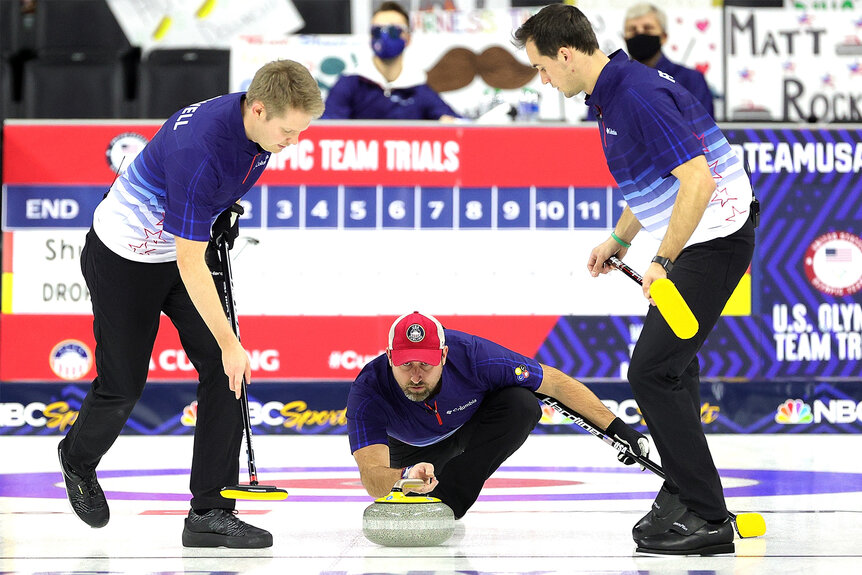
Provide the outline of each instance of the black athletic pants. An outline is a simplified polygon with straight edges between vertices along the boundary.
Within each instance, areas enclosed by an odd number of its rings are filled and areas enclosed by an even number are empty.
[[[147,381],[149,363],[159,325],[160,312],[164,312],[177,328],[183,348],[200,376],[197,394],[198,405],[190,483],[192,509],[234,508],[234,502],[219,495],[220,488],[237,483],[242,432],[241,408],[229,386],[223,367],[220,348],[193,304],[180,277],[176,262],[158,263],[139,263],[120,257],[105,246],[91,228],[87,236],[81,260],[83,274],[90,291],[94,315],[95,359],[97,374],[83,403],[78,418],[61,444],[65,456],[72,468],[84,472],[93,470],[120,434]]]
[[[541,411],[536,396],[526,388],[508,387],[486,396],[476,414],[454,434],[442,441],[429,446],[421,447],[413,446],[389,437],[390,465],[395,468],[409,466],[421,462],[433,463],[439,484],[431,494],[447,504],[453,511],[456,518],[462,517],[477,499],[485,482],[503,462],[523,444],[541,417]]]
[[[740,230],[729,236],[684,248],[669,275],[692,310],[699,323],[698,333],[692,339],[682,340],[675,336],[657,309],[650,306],[641,333],[633,352],[628,377],[633,393],[660,454],[669,489],[674,492],[678,489],[682,503],[705,519],[712,521],[724,520],[728,515],[719,474],[716,469],[702,428],[698,352],[717,321],[727,301],[751,262],[754,245],[754,226],[749,219]]]

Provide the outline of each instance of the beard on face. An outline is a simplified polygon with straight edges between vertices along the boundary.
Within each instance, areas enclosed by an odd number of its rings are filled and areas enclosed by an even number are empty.
[[[411,391],[409,385],[401,388],[408,399],[415,402],[423,402],[435,392],[438,386],[439,382],[431,383],[424,381],[420,382],[424,385],[424,389],[420,392],[416,393]]]
[[[416,402],[421,402],[426,400],[431,394],[431,390],[426,389],[420,393],[414,393],[407,389],[403,389],[405,396],[410,400]]]

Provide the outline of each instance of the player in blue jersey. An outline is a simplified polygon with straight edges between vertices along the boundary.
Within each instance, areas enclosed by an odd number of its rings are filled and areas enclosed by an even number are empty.
[[[228,94],[190,105],[174,114],[118,178],[95,211],[93,226],[88,234],[80,262],[93,305],[97,376],[81,406],[78,418],[58,447],[68,497],[76,514],[91,527],[103,527],[109,520],[109,507],[94,470],[119,435],[146,384],[149,363],[162,311],[177,328],[184,350],[199,374],[197,417],[190,483],[192,498],[182,537],[184,546],[255,548],[272,546],[272,534],[239,520],[233,512],[236,503],[220,496],[221,487],[237,484],[242,430],[240,395],[242,378],[250,379],[250,360],[227,319],[205,258],[214,220],[237,201],[256,183],[272,154],[298,142],[299,134],[324,110],[319,88],[307,69],[292,60],[271,62],[257,71],[246,93]]]
[[[463,516],[476,500],[486,480],[512,454],[520,448],[542,415],[534,391],[556,398],[644,457],[650,452],[648,440],[611,413],[592,392],[575,379],[481,337],[445,328],[432,316],[415,312],[397,318],[390,328],[387,351],[366,365],[353,383],[348,396],[347,415],[350,447],[358,466],[363,485],[374,498],[386,495],[400,478],[424,479],[426,484],[415,492],[430,493],[448,505],[457,519]],[[620,455],[619,459],[628,465],[634,459]]]
[[[612,255],[622,258],[642,227],[661,242],[657,254],[643,276],[643,294],[648,298],[651,283],[660,278],[670,277],[688,303],[701,326],[696,336],[688,340],[677,339],[655,307],[650,306],[628,370],[628,380],[660,455],[667,478],[651,510],[632,530],[639,551],[669,554],[709,554],[734,552],[733,529],[725,503],[721,482],[701,426],[698,352],[750,263],[754,245],[752,190],[743,166],[706,110],[690,92],[679,87],[671,76],[631,60],[619,50],[608,57],[600,51],[590,22],[575,6],[551,4],[530,18],[515,33],[515,41],[522,47],[544,83],[549,83],[568,98],[586,91],[588,104],[595,108],[607,163],[628,204],[610,237],[591,251],[586,267],[594,278],[611,270],[603,263]]]

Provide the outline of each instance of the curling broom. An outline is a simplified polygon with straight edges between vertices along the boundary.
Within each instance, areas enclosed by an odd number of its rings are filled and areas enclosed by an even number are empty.
[[[252,443],[252,435],[247,392],[247,382],[243,376],[240,401],[242,410],[243,423],[246,442],[248,462],[249,484],[239,484],[222,488],[220,492],[221,496],[228,499],[257,500],[285,500],[288,496],[288,491],[273,486],[259,485]],[[225,309],[235,335],[239,338],[239,329],[233,294],[233,286],[226,234],[230,232],[226,231],[214,239],[217,246],[221,265],[224,290]],[[242,213],[242,208],[236,203],[232,208],[238,215]]]
[[[673,332],[681,339],[690,339],[697,333],[699,326],[698,321],[672,281],[666,278],[662,278],[653,282],[650,287],[650,295],[655,302],[658,309]],[[613,255],[606,263],[618,269],[642,286],[643,278],[639,273]]]
[[[635,460],[638,464],[654,473],[663,479],[666,477],[662,467],[648,458],[635,453],[624,443],[615,440],[604,433],[578,413],[556,399],[540,393],[534,393],[541,401],[591,434]],[[766,533],[765,520],[761,514],[753,512],[735,514],[729,512],[735,530],[740,538],[760,537]]]

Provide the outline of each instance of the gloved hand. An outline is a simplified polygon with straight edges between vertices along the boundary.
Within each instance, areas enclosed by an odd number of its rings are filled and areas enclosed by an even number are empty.
[[[239,217],[245,212],[240,204],[234,203],[217,217],[212,226],[211,231],[211,237],[214,243],[222,236],[224,236],[229,249],[233,248],[234,242],[239,233]]]
[[[207,265],[214,275],[221,276],[221,266],[218,251],[218,247],[217,242],[218,238],[224,236],[224,240],[227,244],[229,251],[233,247],[235,239],[239,236],[239,216],[243,214],[244,210],[240,204],[235,203],[221,213],[214,222],[211,228],[211,238],[205,251],[205,260]]]
[[[610,438],[626,445],[632,452],[644,457],[648,457],[650,449],[649,441],[644,435],[627,425],[620,418],[615,418],[607,428],[606,433]],[[628,454],[623,452],[618,452],[618,460],[627,466],[636,463],[636,460]]]

